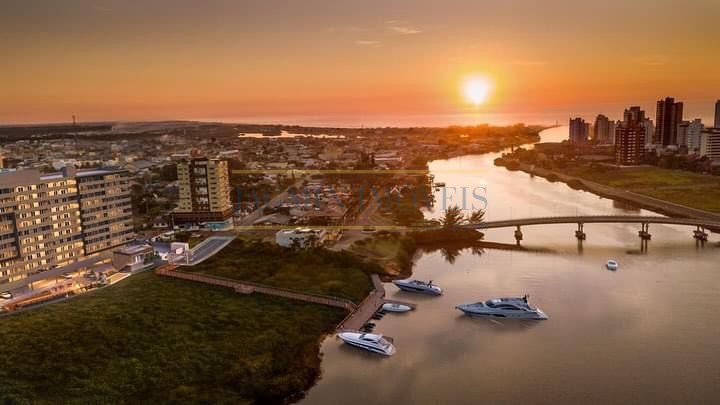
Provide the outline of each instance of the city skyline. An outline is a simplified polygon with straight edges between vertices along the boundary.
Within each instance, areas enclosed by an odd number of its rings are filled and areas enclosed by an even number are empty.
[[[711,122],[720,87],[716,71],[720,58],[712,49],[720,30],[714,22],[720,14],[720,6],[714,1],[695,0],[678,7],[670,1],[624,3],[619,1],[574,3],[568,0],[545,2],[516,1],[503,3],[450,1],[439,14],[435,3],[427,1],[352,4],[322,1],[297,3],[216,1],[208,3],[154,1],[140,6],[117,2],[76,0],[57,4],[43,0],[33,5],[11,1],[0,18],[5,33],[0,46],[10,62],[0,68],[8,84],[0,98],[0,123],[69,122],[74,114],[82,121],[191,119],[257,121],[321,122],[334,120],[354,125],[383,123],[403,125],[401,117],[439,124],[482,122],[498,123],[563,121],[570,115],[593,119],[598,111],[616,120],[627,105],[639,105],[651,112],[656,101],[670,95],[685,102],[685,116]],[[485,103],[474,103],[463,93],[464,82],[477,75],[486,77],[493,87]],[[623,46],[631,37],[634,47]],[[676,24],[690,19],[695,24]]]

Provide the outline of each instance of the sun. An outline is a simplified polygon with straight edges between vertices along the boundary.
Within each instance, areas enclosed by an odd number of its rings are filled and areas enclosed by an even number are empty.
[[[465,81],[463,89],[464,89],[464,94],[467,100],[477,106],[478,106],[486,102],[492,89],[491,82],[486,78],[481,78],[475,77]]]

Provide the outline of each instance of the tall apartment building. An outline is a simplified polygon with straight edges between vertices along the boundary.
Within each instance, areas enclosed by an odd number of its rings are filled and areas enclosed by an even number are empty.
[[[714,161],[720,161],[720,128],[706,128],[702,133],[701,141],[700,146],[700,156],[706,156],[710,159]]]
[[[196,158],[191,160],[178,163],[177,167],[179,187],[179,204],[173,214],[174,224],[204,224],[214,228],[231,226],[233,208],[230,196],[229,178],[227,161],[216,159]]]
[[[677,132],[678,126],[683,120],[683,102],[676,103],[672,97],[667,97],[666,99],[657,101],[655,141],[664,146],[673,145],[677,145]]]
[[[677,134],[676,143],[679,146],[687,146],[688,129],[691,121],[681,121],[678,126],[676,133]]]
[[[93,170],[79,171],[76,175],[82,222],[85,255],[89,255],[123,245],[133,239],[132,208],[130,193],[129,173],[125,171],[107,170]]]
[[[616,156],[616,163],[620,165],[633,165],[640,164],[643,160],[645,156],[645,124],[644,112],[638,107],[632,107],[624,113],[625,120],[619,124],[616,130],[616,140],[615,144]]]
[[[648,118],[644,118],[642,122],[643,122],[643,126],[645,130],[645,140],[646,146],[650,146],[654,143],[653,138],[655,132],[655,128],[654,124],[652,120]]]
[[[687,138],[687,143],[688,153],[693,154],[699,152],[702,133],[705,128],[701,120],[702,119],[695,119],[688,124],[686,140]]]
[[[645,111],[638,106],[632,106],[624,111],[623,118],[623,122],[627,123],[630,122],[644,122],[646,118]]]
[[[606,144],[610,144],[614,143],[614,137],[615,123],[609,120],[607,116],[600,114],[596,118],[593,131],[595,141],[601,143]]]
[[[586,143],[588,139],[589,133],[589,123],[587,123],[581,118],[571,118],[569,126],[569,138],[570,142],[577,143]]]
[[[720,100],[718,100],[715,105],[714,128],[720,128]]]
[[[63,267],[112,247],[126,243],[133,238],[129,194],[129,180],[125,177],[119,178],[116,183],[104,184],[100,181],[89,181],[99,177],[122,176],[123,171],[102,170],[79,172],[72,168],[67,168],[58,173],[42,174],[34,169],[0,173],[0,286],[18,282],[36,273]],[[126,196],[112,202],[108,200],[117,196]],[[102,197],[110,192],[111,197]],[[85,188],[91,184],[93,188]],[[118,189],[125,191],[116,193]]]

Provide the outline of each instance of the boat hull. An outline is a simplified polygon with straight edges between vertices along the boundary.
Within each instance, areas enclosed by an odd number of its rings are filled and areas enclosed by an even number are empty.
[[[497,311],[476,311],[459,307],[455,307],[459,310],[470,317],[479,318],[487,318],[510,319],[542,320],[547,320],[548,316],[543,312],[539,310],[536,312],[512,313],[508,311],[503,312]]]
[[[379,347],[371,342],[364,342],[356,340],[352,338],[347,337],[342,333],[338,334],[338,336],[344,343],[354,347],[358,348],[377,354],[385,356],[391,356],[395,354],[396,350],[395,346],[390,343],[386,349]]]
[[[424,288],[406,284],[394,282],[394,283],[400,290],[408,292],[423,294],[432,295],[437,296],[442,295],[442,290],[438,287],[433,289],[429,288]]]
[[[382,306],[382,310],[388,312],[393,312],[400,313],[407,312],[412,310],[412,308],[408,306],[400,304],[385,304]]]

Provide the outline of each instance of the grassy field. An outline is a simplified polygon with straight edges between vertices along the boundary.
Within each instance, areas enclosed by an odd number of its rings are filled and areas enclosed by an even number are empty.
[[[349,299],[355,302],[361,302],[373,288],[368,273],[380,271],[377,266],[365,262],[353,255],[345,252],[334,252],[323,249],[311,249],[295,251],[281,247],[273,243],[236,239],[219,254],[187,270],[212,275],[257,283],[300,291]]]
[[[387,275],[396,276],[407,274],[411,271],[412,265],[412,256],[416,249],[416,244],[414,239],[409,237],[392,234],[386,235],[377,235],[372,238],[357,241],[351,246],[350,250],[354,253],[366,259],[381,265],[383,269],[383,273]]]
[[[109,288],[71,300],[0,319],[0,403],[82,403],[245,402],[277,402],[285,396],[304,390],[314,381],[319,369],[318,339],[346,315],[343,310],[258,295],[244,296],[229,291],[143,273]]]
[[[656,167],[647,167],[628,169],[617,169],[593,167],[582,167],[563,170],[565,173],[605,185],[630,191],[694,208],[715,212],[720,212],[720,177],[700,174],[677,170],[664,169]]]

